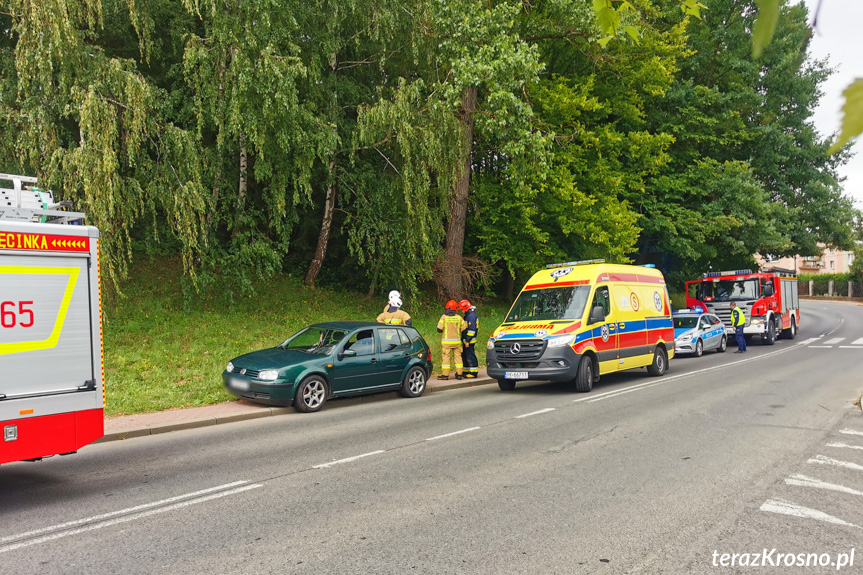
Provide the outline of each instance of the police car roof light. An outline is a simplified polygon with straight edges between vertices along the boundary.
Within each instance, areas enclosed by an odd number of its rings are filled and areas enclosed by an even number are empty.
[[[547,264],[546,267],[548,269],[569,266],[605,263],[605,259],[592,259],[590,260],[584,260],[551,264]]]

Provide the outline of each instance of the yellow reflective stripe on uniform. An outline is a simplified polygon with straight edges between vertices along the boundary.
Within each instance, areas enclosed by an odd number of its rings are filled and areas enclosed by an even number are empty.
[[[443,344],[456,344],[460,343],[461,340],[457,339],[442,339],[441,342]]]

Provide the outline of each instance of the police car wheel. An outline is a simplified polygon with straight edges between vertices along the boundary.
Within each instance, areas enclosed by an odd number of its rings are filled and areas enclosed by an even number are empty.
[[[414,366],[406,374],[399,392],[403,397],[414,398],[422,395],[426,387],[426,375],[424,370],[418,366]]]
[[[576,391],[583,393],[591,391],[594,380],[594,364],[592,359],[588,356],[583,356],[579,364],[575,382]]]
[[[502,391],[511,391],[515,389],[516,383],[514,380],[498,379],[498,383],[499,387]]]
[[[657,346],[654,353],[653,363],[648,368],[648,373],[652,376],[662,376],[667,369],[668,364],[667,353],[661,346]]]
[[[695,351],[694,353],[696,357],[701,357],[703,354],[703,342],[700,338],[696,342]]]
[[[716,351],[719,353],[723,353],[726,351],[727,347],[727,336],[723,335],[720,342],[719,346]]]

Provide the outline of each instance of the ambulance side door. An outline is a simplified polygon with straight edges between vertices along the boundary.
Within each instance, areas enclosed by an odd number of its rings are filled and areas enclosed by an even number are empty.
[[[605,317],[603,321],[593,323],[588,326],[592,330],[593,340],[597,352],[600,374],[607,374],[618,370],[619,359],[618,355],[619,341],[617,330],[616,313],[613,305],[609,286],[604,284],[596,287],[588,314],[592,314],[595,307],[602,307]]]
[[[648,355],[647,338],[644,303],[644,291],[637,285],[616,284],[614,288],[615,302],[619,307],[617,330],[619,337],[619,369],[621,370],[644,366]]]

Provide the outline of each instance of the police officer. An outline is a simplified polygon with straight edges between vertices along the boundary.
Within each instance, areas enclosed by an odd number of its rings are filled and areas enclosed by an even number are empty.
[[[455,312],[460,308],[454,300],[449,300],[446,305],[445,312],[441,317],[437,325],[437,329],[442,335],[441,339],[442,355],[441,367],[442,373],[436,379],[445,380],[449,379],[450,370],[454,367],[456,371],[456,379],[461,380],[463,376],[461,333],[467,329],[467,324],[461,316]]]
[[[475,351],[475,345],[477,340],[478,326],[478,316],[475,311],[475,307],[466,299],[459,302],[459,306],[464,313],[464,319],[467,324],[467,329],[462,332],[463,356],[464,370],[466,378],[478,378],[478,361]]]
[[[733,353],[742,353],[746,352],[746,342],[744,334],[744,328],[746,319],[745,314],[742,309],[738,308],[735,302],[730,302],[731,314],[731,322],[736,331],[735,336],[738,348],[739,349]]]
[[[412,321],[411,316],[399,308],[403,305],[398,291],[394,290],[389,293],[388,304],[382,313],[377,316],[376,322],[397,325],[401,325],[412,326]]]

